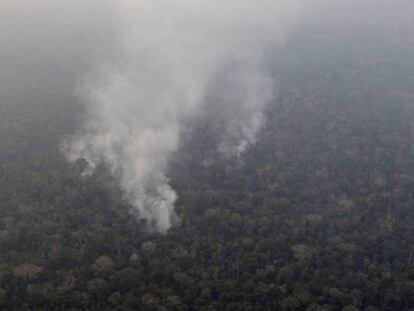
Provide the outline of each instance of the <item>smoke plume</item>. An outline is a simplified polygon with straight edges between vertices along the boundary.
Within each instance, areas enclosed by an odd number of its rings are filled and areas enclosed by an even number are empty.
[[[220,147],[225,153],[240,154],[253,142],[264,120],[263,111],[267,103],[273,99],[275,82],[269,60],[275,47],[283,43],[284,36],[291,27],[300,9],[295,1],[279,0],[133,0],[116,2],[114,13],[119,20],[113,51],[98,62],[81,87],[81,94],[87,108],[87,116],[83,127],[78,134],[65,143],[64,150],[70,160],[85,158],[93,165],[104,163],[118,179],[127,199],[137,211],[140,218],[147,218],[152,229],[164,233],[171,225],[177,195],[170,185],[165,173],[170,155],[177,150],[180,140],[180,131],[187,121],[204,111],[213,109],[224,125]]]

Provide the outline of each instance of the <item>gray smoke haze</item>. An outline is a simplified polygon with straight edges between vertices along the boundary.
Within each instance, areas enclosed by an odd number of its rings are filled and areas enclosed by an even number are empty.
[[[109,13],[112,9],[110,2],[92,0],[76,1],[38,0],[1,0],[0,5],[0,94],[2,98],[8,95],[22,96],[23,93],[30,97],[40,95],[44,96],[50,90],[62,89],[72,93],[75,85],[88,71],[92,70],[93,64],[101,52],[109,49],[111,38],[116,28],[117,18]]]
[[[282,43],[286,32],[296,18],[299,8],[290,1],[262,0],[258,1],[242,0],[213,1],[209,0],[160,0],[154,1],[119,1],[118,13],[121,22],[117,40],[118,53],[97,66],[83,87],[83,95],[88,108],[88,117],[83,129],[64,148],[70,159],[87,158],[92,164],[105,163],[119,180],[126,197],[137,210],[139,217],[146,218],[156,231],[165,232],[170,226],[177,195],[170,186],[165,172],[170,156],[179,146],[181,128],[188,119],[197,114],[213,99],[225,116],[225,130],[222,147],[227,152],[239,153],[252,143],[263,121],[263,109],[272,98],[275,83],[265,56],[269,49]],[[212,96],[207,93],[212,90],[217,90]]]
[[[273,55],[299,23],[325,25],[328,32],[333,24],[338,26],[334,31],[360,26],[382,30],[404,27],[406,35],[412,35],[414,4],[403,0],[388,1],[324,0],[311,1],[297,0],[220,0],[75,0],[71,1],[51,0],[1,0],[0,8],[0,98],[27,94],[28,98],[37,94],[47,96],[47,90],[53,89],[78,94],[86,109],[83,125],[76,135],[66,140],[62,148],[70,161],[85,157],[93,165],[106,164],[118,180],[127,198],[135,208],[138,217],[147,218],[155,230],[164,232],[170,227],[177,195],[171,187],[165,173],[171,155],[179,146],[181,130],[188,122],[206,113],[219,119],[222,128],[220,150],[225,154],[239,154],[255,141],[265,119],[263,112],[267,104],[275,99],[276,76],[271,64]]]

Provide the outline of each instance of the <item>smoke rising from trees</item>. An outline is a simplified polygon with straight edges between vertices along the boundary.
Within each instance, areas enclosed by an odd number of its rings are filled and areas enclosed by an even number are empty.
[[[277,1],[263,0],[254,2],[245,0],[209,1],[205,0],[191,1],[186,0],[174,1],[167,0],[145,1],[123,1],[118,3],[119,29],[115,40],[117,53],[97,64],[84,86],[82,92],[88,113],[84,126],[74,138],[67,142],[64,148],[70,159],[87,158],[92,164],[105,163],[119,180],[126,197],[137,210],[139,217],[146,218],[156,231],[165,232],[170,226],[177,195],[171,187],[165,174],[170,154],[178,149],[181,128],[189,119],[214,101],[216,115],[221,115],[224,123],[222,142],[219,147],[226,153],[241,153],[248,145],[253,143],[264,119],[263,109],[272,98],[275,85],[272,69],[266,61],[266,55],[276,46],[282,44],[285,33],[291,27],[299,8],[290,1]]]

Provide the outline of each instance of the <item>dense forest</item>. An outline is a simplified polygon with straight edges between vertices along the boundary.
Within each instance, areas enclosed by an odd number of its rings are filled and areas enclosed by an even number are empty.
[[[50,88],[47,97],[37,98],[18,91],[0,98],[0,305],[2,310],[294,310],[414,310],[414,73],[413,42],[406,38],[402,40],[391,31],[379,32],[367,27],[351,31],[307,27],[291,37],[275,62],[275,71],[279,77],[278,96],[268,107],[267,120],[255,144],[239,156],[224,157],[217,151],[215,129],[201,122],[185,139],[171,161],[168,173],[172,186],[178,192],[177,213],[180,221],[165,234],[157,234],[148,230],[145,220],[137,221],[117,184],[102,165],[91,177],[81,174],[87,165],[85,159],[69,164],[60,151],[61,141],[77,127],[82,109],[66,90]]]

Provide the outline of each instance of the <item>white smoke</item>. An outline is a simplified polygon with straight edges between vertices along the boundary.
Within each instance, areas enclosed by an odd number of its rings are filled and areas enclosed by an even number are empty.
[[[295,1],[281,0],[133,0],[116,2],[120,21],[116,53],[99,64],[83,86],[83,96],[87,105],[88,114],[84,126],[77,135],[65,144],[64,149],[70,160],[85,158],[94,164],[105,163],[119,180],[126,197],[138,211],[139,217],[147,218],[153,229],[163,233],[170,227],[175,203],[177,196],[164,173],[168,164],[169,157],[178,147],[180,139],[180,130],[184,122],[198,113],[214,101],[225,121],[224,139],[221,148],[227,152],[241,153],[253,142],[264,120],[263,109],[273,96],[274,78],[266,56],[272,48],[281,44],[287,31],[296,19],[299,7]]]

